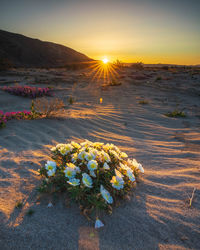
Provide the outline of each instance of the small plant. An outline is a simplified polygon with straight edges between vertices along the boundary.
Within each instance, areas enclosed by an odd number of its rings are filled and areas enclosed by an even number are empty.
[[[169,70],[169,66],[165,65],[166,66],[162,66],[161,69],[165,70]]]
[[[11,94],[26,97],[33,98],[45,96],[52,96],[52,89],[48,88],[41,88],[26,86],[21,86],[18,85],[9,87],[5,86],[0,89],[4,91],[5,91]]]
[[[159,76],[154,80],[157,81],[161,81],[163,79],[161,78],[163,77]]]
[[[27,216],[31,216],[36,212],[32,209],[29,209],[26,213]]]
[[[174,118],[179,117],[186,117],[186,114],[182,111],[180,111],[176,109],[174,111],[166,113],[165,116],[170,117],[176,117]]]
[[[71,198],[72,199],[79,203],[82,210],[97,210],[104,209],[108,211],[112,211],[112,206],[121,198],[125,198],[128,193],[130,193],[136,182],[136,180],[140,172],[144,173],[143,167],[134,159],[128,159],[128,155],[124,152],[120,151],[118,147],[112,144],[106,144],[98,142],[94,142],[87,141],[80,143],[73,142],[66,144],[59,144],[51,149],[53,161],[47,161],[44,167],[41,167],[39,171],[40,175],[44,178],[39,190],[41,192],[49,192],[51,193],[67,191]]]
[[[3,71],[11,69],[13,66],[12,62],[10,61],[6,58],[0,58],[0,71]]]
[[[68,100],[69,104],[72,105],[75,101],[75,100],[71,95]]]
[[[3,111],[0,110],[0,128],[2,128],[6,126],[7,120],[3,112]]]
[[[112,79],[110,83],[109,82],[108,86],[118,86],[122,84],[122,83],[116,80],[117,79]]]
[[[141,62],[135,62],[137,63],[133,63],[130,67],[136,70],[143,70],[144,68],[144,64]]]
[[[143,105],[150,103],[146,100],[141,100],[140,99],[139,104],[145,104]]]
[[[36,119],[42,116],[42,114],[36,111],[35,110],[34,104],[32,100],[31,111],[26,111],[28,110],[13,112],[8,112],[4,113],[3,111],[0,111],[0,128],[1,128],[5,127],[7,122],[12,119],[23,120],[27,120]]]
[[[121,61],[117,59],[117,60],[113,62],[113,66],[117,69],[123,69],[124,67],[124,63]]]
[[[15,208],[22,208],[23,204],[23,202],[19,201],[17,201],[15,205]]]
[[[35,112],[41,114],[46,117],[51,117],[57,115],[64,107],[64,103],[61,99],[57,98],[52,98],[54,99],[49,100],[45,98],[39,98],[41,99],[37,99],[34,101],[33,102]]]

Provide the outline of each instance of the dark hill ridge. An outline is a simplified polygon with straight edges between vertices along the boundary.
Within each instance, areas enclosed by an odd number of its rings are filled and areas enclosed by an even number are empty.
[[[50,42],[41,41],[37,39],[30,38],[23,35],[13,33],[1,30],[0,31],[0,59],[3,60],[5,59],[11,62],[12,65],[16,67],[59,67],[69,63],[73,63],[91,61],[91,59],[83,54],[65,46],[57,44]]]

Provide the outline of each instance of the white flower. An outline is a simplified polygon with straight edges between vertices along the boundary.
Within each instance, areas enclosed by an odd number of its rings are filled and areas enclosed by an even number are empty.
[[[130,163],[136,168],[138,168],[138,161],[137,163],[136,159],[133,159],[128,162],[132,162]]]
[[[85,186],[89,188],[92,188],[92,179],[87,173],[83,173],[82,176],[82,180]]]
[[[55,152],[57,150],[56,147],[52,147],[50,150],[53,152]]]
[[[47,206],[48,208],[53,207],[53,205],[50,201]]]
[[[47,171],[48,176],[53,176],[55,174],[56,170],[56,162],[52,161],[47,161],[46,165],[45,163],[45,168]]]
[[[47,163],[45,165],[46,170],[52,170],[56,168],[56,162],[52,161],[47,161]]]
[[[78,159],[82,160],[83,161],[85,159],[86,153],[85,151],[81,151],[78,155]]]
[[[80,185],[80,180],[75,178],[72,178],[68,181],[66,182],[73,186],[77,186]]]
[[[72,162],[75,163],[76,162],[78,158],[78,154],[76,153],[75,153],[71,155],[72,159]]]
[[[113,150],[109,150],[109,152],[114,158],[119,159],[119,156],[117,152]]]
[[[138,164],[138,168],[142,174],[143,172],[144,174],[144,169],[140,163]]]
[[[81,147],[79,144],[73,141],[71,141],[71,145],[75,148],[80,149]]]
[[[86,141],[79,144],[82,146],[87,147],[93,144],[91,141],[87,140],[84,140]]]
[[[110,168],[108,164],[107,163],[106,161],[103,166],[103,167],[105,170],[109,170]]]
[[[104,226],[104,224],[98,219],[96,219],[95,226],[96,229]]]
[[[70,179],[75,177],[76,173],[76,168],[71,165],[70,167],[70,164],[66,164],[69,165],[65,168],[64,172],[66,177],[68,177]]]
[[[144,173],[144,169],[141,164],[136,161],[136,159],[133,159],[127,162],[131,163],[131,165],[138,169],[140,169],[138,170],[142,173]]]
[[[113,176],[111,181],[109,181],[113,184],[111,185],[118,190],[123,189],[124,181],[123,179],[117,176]]]
[[[95,179],[96,175],[94,171],[90,171],[90,176],[94,177]]]
[[[128,166],[121,163],[119,163],[121,169],[126,170],[130,168]]]
[[[111,148],[110,144],[107,143],[107,144],[103,146],[103,149],[106,151],[110,150]]]
[[[106,152],[102,151],[102,156],[105,162],[106,161],[108,164],[111,160],[110,157]]]
[[[64,144],[57,144],[56,147],[56,149],[60,149],[58,148],[63,147],[66,145]]]
[[[99,151],[95,149],[91,148],[89,148],[89,152],[93,159],[95,160],[99,153]]]
[[[98,164],[96,160],[90,160],[87,165],[88,169],[91,171],[93,171],[97,169]]]
[[[126,174],[130,180],[130,181],[134,182],[136,180],[132,170],[130,169],[128,169],[126,173]]]
[[[124,177],[122,173],[115,169],[115,175],[119,177],[120,178]]]
[[[58,148],[59,152],[63,155],[65,155],[72,151],[73,150],[73,146],[70,144],[64,144]]]
[[[121,152],[121,155],[119,155],[123,158],[127,158],[128,156],[125,152]]]
[[[54,175],[56,171],[54,170],[51,170],[47,171],[47,173],[48,176],[53,176]]]
[[[93,155],[87,152],[85,154],[85,158],[87,161],[91,161],[93,159]]]
[[[100,191],[102,196],[105,200],[106,201],[108,202],[106,203],[112,204],[113,203],[113,199],[109,192],[103,187],[103,185],[100,186]]]

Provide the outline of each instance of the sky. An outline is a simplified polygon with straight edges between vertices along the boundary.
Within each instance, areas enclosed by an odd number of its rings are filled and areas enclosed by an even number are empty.
[[[85,54],[94,59],[102,59],[106,57],[111,61],[118,59],[124,62],[165,63],[190,65],[191,64],[200,64],[200,0],[0,0],[0,29],[22,34],[31,37],[62,44]]]

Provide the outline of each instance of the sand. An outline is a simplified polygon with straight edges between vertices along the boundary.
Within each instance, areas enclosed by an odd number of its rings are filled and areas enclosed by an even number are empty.
[[[55,86],[55,96],[63,99],[65,104],[65,112],[56,118],[25,121],[10,120],[6,127],[0,130],[0,248],[4,250],[9,249],[99,249],[103,250],[152,249],[200,249],[200,117],[200,74],[191,75],[191,71],[184,71],[148,70],[140,72],[130,69],[124,69],[120,76],[121,85],[117,86],[102,88],[103,79],[98,80],[91,80],[91,76],[87,70],[79,72],[65,72],[61,70],[39,70],[32,69],[15,71],[0,74],[0,86],[11,85],[17,82],[22,85],[27,84],[37,86]],[[36,190],[41,181],[36,170],[50,159],[50,148],[57,143],[62,143],[84,139],[113,143],[128,153],[129,157],[137,159],[145,167],[145,173],[136,187],[130,200],[124,201],[114,209],[112,215],[102,213],[101,218],[105,226],[98,231],[94,230],[94,222],[86,219],[80,212],[77,204],[72,203],[66,204],[60,195],[53,198],[49,196],[39,197]],[[0,91],[0,110],[7,111],[29,110],[31,99],[16,96]],[[171,118],[163,115],[167,112],[172,111],[177,107],[186,113],[186,118]],[[195,186],[196,189],[191,209],[188,204],[188,200]],[[15,205],[18,200],[23,200],[23,209],[16,209]],[[72,105],[68,105],[68,98],[71,94],[77,101]],[[27,216],[26,212],[31,208],[34,212],[33,216]],[[147,100],[148,104],[140,104],[140,100]],[[53,202],[53,207],[47,208],[49,201]],[[156,80],[157,76],[162,76],[161,80]],[[103,103],[98,101],[103,97]]]

